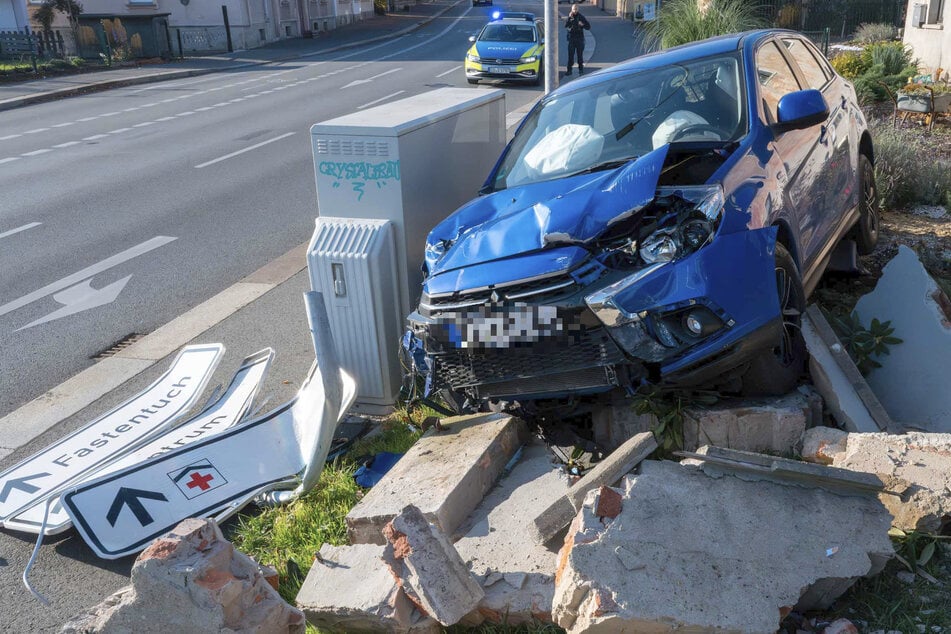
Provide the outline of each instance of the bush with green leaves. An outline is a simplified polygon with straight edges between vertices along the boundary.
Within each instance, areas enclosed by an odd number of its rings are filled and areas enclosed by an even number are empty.
[[[875,174],[881,208],[891,210],[904,209],[917,204],[928,205],[951,205],[951,166],[939,159],[922,161],[922,157],[934,156],[933,137],[927,131],[911,128],[896,128],[886,122],[876,122],[871,125],[875,158]]]
[[[894,332],[890,321],[881,322],[877,318],[873,318],[868,328],[864,327],[857,313],[853,312],[847,317],[832,317],[831,324],[836,331],[850,356],[862,374],[866,374],[873,369],[882,366],[875,358],[890,354],[890,347],[902,343],[902,339],[893,336]]]
[[[866,58],[859,51],[845,51],[833,57],[830,61],[833,67],[839,74],[848,79],[854,79],[858,77],[869,70],[871,66],[871,60]]]
[[[666,0],[656,19],[645,24],[643,30],[645,42],[650,49],[668,48],[720,35],[750,30],[767,26],[758,13],[756,4],[745,0],[710,0],[702,5],[696,0]]]
[[[857,29],[854,36],[854,40],[862,44],[869,44],[894,40],[897,36],[897,28],[891,24],[883,23],[862,23]]]

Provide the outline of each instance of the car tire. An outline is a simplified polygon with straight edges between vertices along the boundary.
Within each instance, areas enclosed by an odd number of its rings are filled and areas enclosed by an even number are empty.
[[[758,353],[742,376],[742,394],[746,396],[777,396],[792,391],[804,370],[807,354],[801,331],[801,322],[805,307],[805,295],[797,267],[792,257],[782,244],[777,242],[775,252],[775,269],[782,322],[781,340],[773,347]]]
[[[867,255],[873,251],[877,243],[879,235],[880,223],[878,192],[875,180],[874,168],[868,157],[863,154],[859,156],[859,204],[860,216],[850,235],[856,244],[858,253],[862,255]]]
[[[470,84],[474,84],[472,85],[478,84],[479,80],[478,79],[468,78],[467,77],[467,82]]]

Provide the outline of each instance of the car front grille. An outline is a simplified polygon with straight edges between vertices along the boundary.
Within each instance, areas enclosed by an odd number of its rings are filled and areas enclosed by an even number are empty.
[[[491,385],[534,378],[539,380],[539,385],[544,392],[553,391],[545,387],[545,378],[570,372],[596,369],[626,362],[624,355],[602,327],[584,329],[570,337],[542,341],[535,344],[508,348],[468,349],[456,349],[434,356],[434,374],[439,387],[449,387],[456,389],[478,386],[480,393],[492,392]]]

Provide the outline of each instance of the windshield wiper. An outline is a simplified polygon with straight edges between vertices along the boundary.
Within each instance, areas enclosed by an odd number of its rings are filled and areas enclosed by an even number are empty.
[[[640,157],[633,155],[623,158],[610,160],[599,163],[569,175],[569,177],[609,169],[614,169]]]

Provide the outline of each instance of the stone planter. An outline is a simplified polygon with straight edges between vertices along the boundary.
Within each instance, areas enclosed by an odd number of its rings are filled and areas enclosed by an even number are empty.
[[[911,112],[928,113],[932,111],[930,94],[921,92],[907,93],[899,91],[897,95],[897,106],[898,110]],[[940,93],[934,95],[934,112],[946,112],[951,106],[951,93]]]

